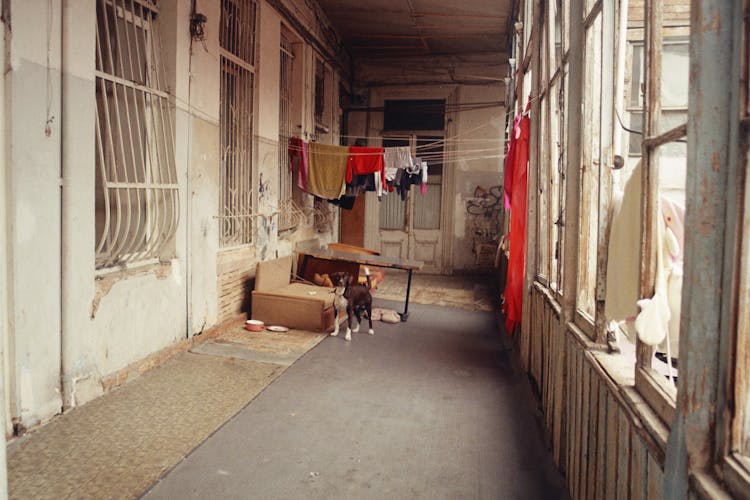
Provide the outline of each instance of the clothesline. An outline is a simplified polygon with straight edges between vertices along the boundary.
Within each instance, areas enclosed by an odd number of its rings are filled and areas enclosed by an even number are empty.
[[[436,151],[430,152],[423,152],[416,155],[422,158],[426,158],[430,157],[435,158],[443,158],[452,156],[459,157],[463,157],[467,154],[477,154],[487,152],[503,151],[501,147],[493,147],[493,148],[471,149],[463,149],[459,151],[449,151],[440,152]],[[364,156],[368,156],[372,153],[353,153],[347,152],[349,147],[347,146],[340,146],[343,151],[336,151],[320,153],[329,156],[353,157]],[[290,145],[290,151],[301,151],[301,149]],[[388,149],[387,147],[382,149]]]
[[[465,136],[469,136],[477,131],[485,129],[491,125],[491,121],[487,121],[465,130],[458,134],[452,136],[441,138],[433,142],[422,145],[418,145],[416,149],[421,149],[441,144],[445,144],[454,142],[475,141],[482,141],[493,142],[493,139],[475,139]],[[357,139],[363,139],[377,141],[387,138],[388,130],[383,133],[387,137],[379,136],[353,135],[341,135],[342,138]],[[501,137],[496,140],[502,144],[503,140]],[[398,135],[398,131],[391,131],[394,135]],[[511,113],[506,112],[506,116]],[[503,129],[505,128],[505,124],[503,124]]]

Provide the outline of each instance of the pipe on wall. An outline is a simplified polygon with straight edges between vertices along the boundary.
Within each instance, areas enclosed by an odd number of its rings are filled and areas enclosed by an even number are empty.
[[[64,301],[68,293],[72,293],[73,279],[71,275],[72,263],[72,257],[69,244],[74,236],[73,232],[72,223],[68,220],[71,213],[71,204],[73,196],[70,186],[66,186],[66,175],[70,164],[66,159],[67,149],[65,145],[72,126],[70,114],[66,112],[66,102],[70,102],[66,94],[70,88],[64,83],[68,62],[75,56],[70,52],[71,44],[66,42],[72,23],[65,22],[70,11],[69,2],[65,0],[62,4],[62,13],[60,17],[61,27],[61,59],[60,63],[61,71],[60,87],[61,103],[61,118],[60,123],[61,133],[60,150],[61,164],[60,168],[61,186],[61,291],[60,301],[61,305],[60,359],[60,389],[62,397],[62,411],[69,407],[74,390],[65,378],[68,361],[66,354],[66,341],[71,330],[70,325],[70,312]]]
[[[3,380],[0,384],[0,428],[5,429],[6,436],[12,432],[12,428],[7,418],[6,407],[6,340],[10,332],[8,295],[11,289],[8,277],[9,258],[0,262],[0,372],[3,376]],[[5,81],[3,78],[0,82],[0,193],[3,200],[0,204],[0,249],[7,250],[8,246],[8,190],[7,175],[8,171],[5,153]],[[2,445],[0,449],[0,498],[8,498],[7,481],[7,465],[6,446]],[[0,54],[2,54],[3,67],[5,67],[5,19],[0,25]]]

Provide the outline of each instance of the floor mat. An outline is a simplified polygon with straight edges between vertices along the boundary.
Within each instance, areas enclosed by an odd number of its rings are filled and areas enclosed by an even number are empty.
[[[59,416],[15,443],[8,455],[8,485],[10,498],[135,498],[245,406],[297,359],[324,338],[324,334],[296,331],[284,333],[250,332],[238,327],[203,345],[206,351],[179,353],[161,366],[99,398]],[[232,349],[211,352],[211,345]]]

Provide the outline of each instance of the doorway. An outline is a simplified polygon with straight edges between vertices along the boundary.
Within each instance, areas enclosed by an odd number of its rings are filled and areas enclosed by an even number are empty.
[[[410,147],[413,157],[423,159],[428,165],[428,181],[424,192],[419,184],[414,185],[401,196],[396,190],[384,196],[379,204],[379,224],[378,229],[381,253],[387,256],[424,261],[424,272],[438,274],[442,272],[442,262],[440,256],[442,241],[441,233],[443,158],[444,135],[442,131],[388,133],[383,139],[383,147]]]

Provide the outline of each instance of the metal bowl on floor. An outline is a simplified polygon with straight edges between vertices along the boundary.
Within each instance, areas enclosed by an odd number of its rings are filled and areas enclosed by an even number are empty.
[[[251,319],[252,320],[247,320],[245,324],[245,329],[249,331],[263,331],[265,326],[263,321]]]

